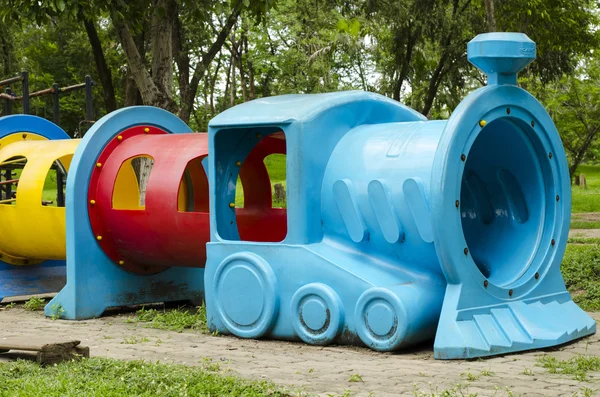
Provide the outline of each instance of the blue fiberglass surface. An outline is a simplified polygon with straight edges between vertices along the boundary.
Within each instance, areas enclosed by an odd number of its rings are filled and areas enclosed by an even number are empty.
[[[566,244],[570,214],[570,192],[566,157],[553,121],[539,102],[515,84],[517,73],[535,59],[535,44],[523,34],[495,33],[478,36],[468,44],[469,60],[488,75],[488,85],[468,95],[446,121],[429,121],[402,105],[371,93],[347,92],[319,95],[296,95],[262,99],[235,107],[214,118],[209,125],[211,233],[205,277],[207,313],[210,329],[247,338],[268,337],[317,344],[339,343],[362,344],[381,351],[396,350],[435,336],[435,357],[441,359],[471,358],[557,345],[595,332],[595,322],[572,302],[560,274],[560,264]],[[240,241],[231,203],[234,197],[237,168],[261,138],[276,131],[286,132],[287,209],[288,235],[282,243]]]
[[[542,225],[545,217],[544,204],[546,197],[542,166],[548,166],[544,155],[541,164],[533,142],[538,139],[527,126],[521,126],[518,119],[502,118],[487,124],[475,141],[465,164],[461,187],[461,210],[462,226],[467,243],[474,261],[479,269],[489,281],[499,285],[509,285],[521,276],[532,260],[542,234],[540,230],[535,230],[536,225]],[[510,154],[510,161],[504,160]]]

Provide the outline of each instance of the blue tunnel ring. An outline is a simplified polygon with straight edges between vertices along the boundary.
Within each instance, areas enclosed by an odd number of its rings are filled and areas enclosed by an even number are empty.
[[[559,238],[567,233],[569,222],[570,190],[565,184],[564,171],[568,172],[565,156],[553,122],[541,104],[525,91],[515,86],[493,86],[480,89],[461,103],[448,122],[439,147],[449,146],[449,151],[436,155],[432,180],[439,180],[439,186],[432,186],[433,191],[442,190],[444,194],[432,195],[432,211],[438,222],[434,222],[436,249],[445,274],[449,282],[457,284],[470,279],[476,282],[489,293],[503,300],[520,298],[535,286],[538,281],[534,276],[536,272],[541,276],[562,257],[567,238]],[[456,201],[460,196],[463,173],[469,157],[469,151],[483,129],[479,121],[484,120],[487,125],[504,117],[523,120],[534,131],[538,140],[536,150],[543,146],[543,153],[539,152],[536,158],[542,167],[550,171],[551,175],[544,175],[544,186],[548,183],[548,178],[556,188],[545,193],[543,235],[536,240],[535,261],[522,271],[520,277],[505,285],[497,285],[483,275],[466,249],[467,244],[460,215],[456,216]],[[441,239],[448,228],[462,231]],[[562,242],[562,247],[555,247],[550,244],[551,239]],[[546,154],[550,152],[555,153],[554,159],[549,159]],[[561,201],[549,200],[556,195],[560,195]],[[465,260],[469,261],[469,266],[464,266]],[[445,170],[444,175],[435,175],[440,173]]]
[[[356,305],[354,315],[356,323],[356,329],[360,338],[365,345],[375,350],[382,351],[392,351],[398,348],[403,342],[407,334],[408,325],[409,321],[405,307],[396,295],[386,288],[376,287],[365,291],[359,298]]]
[[[344,321],[344,310],[341,300],[336,292],[330,287],[324,284],[318,283],[311,283],[304,286],[297,290],[293,296],[291,302],[291,315],[293,328],[298,336],[306,343],[318,345],[324,345],[332,343],[339,334]]]
[[[271,267],[265,259],[253,253],[241,252],[229,256],[220,263],[216,271],[214,278],[215,299],[219,316],[223,323],[231,333],[243,338],[258,338],[266,334],[274,324],[279,310],[277,279]],[[241,306],[239,302],[246,302]]]
[[[15,133],[34,133],[50,140],[65,139],[70,139],[69,135],[57,125],[45,119],[36,116],[28,115],[8,115],[0,118],[0,139]]]

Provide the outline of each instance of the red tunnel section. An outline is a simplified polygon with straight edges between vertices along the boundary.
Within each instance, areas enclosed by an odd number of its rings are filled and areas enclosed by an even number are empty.
[[[91,226],[98,243],[109,258],[127,271],[139,274],[154,274],[172,266],[195,267],[204,267],[206,259],[206,244],[210,239],[210,227],[208,197],[208,180],[201,161],[208,155],[208,134],[168,134],[158,128],[150,126],[137,126],[123,131],[108,144],[98,159],[90,181],[88,193],[88,206]],[[281,241],[287,233],[285,209],[271,209],[271,184],[262,159],[272,153],[285,153],[285,142],[275,137],[262,139],[241,166],[240,175],[245,193],[245,208],[237,210],[238,229],[242,240],[259,241]],[[118,175],[122,167],[131,167],[127,162],[136,157],[148,157],[154,160],[146,185],[145,205],[134,209],[114,207]],[[186,209],[181,207],[182,186],[185,182]],[[126,192],[138,191],[138,182],[135,178]]]
[[[244,241],[273,242],[280,242],[287,236],[287,216],[285,208],[272,208],[272,195],[271,180],[263,159],[272,154],[286,154],[286,142],[284,132],[278,132],[261,139],[246,158],[243,163],[240,170],[240,177],[244,192],[244,208],[236,210],[236,218],[240,239]]]

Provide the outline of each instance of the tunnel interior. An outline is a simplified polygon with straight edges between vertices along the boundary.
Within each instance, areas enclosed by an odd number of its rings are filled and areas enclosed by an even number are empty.
[[[505,117],[489,122],[480,132],[466,155],[466,161],[461,183],[460,208],[462,227],[468,250],[479,270],[490,282],[502,287],[512,286],[530,269],[540,250],[545,223],[552,221],[553,212],[546,209],[553,192],[552,180],[547,159],[541,143],[534,129],[520,119]]]

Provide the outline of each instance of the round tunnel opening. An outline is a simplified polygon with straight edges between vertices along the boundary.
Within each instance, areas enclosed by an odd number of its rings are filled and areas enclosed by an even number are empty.
[[[554,211],[547,211],[548,196],[553,194],[551,174],[548,163],[545,159],[542,144],[532,127],[520,119],[505,117],[489,122],[480,132],[466,154],[465,165],[461,183],[460,204],[461,222],[469,253],[482,275],[494,284],[503,287],[512,286],[533,267],[540,249],[546,224],[553,221]]]

